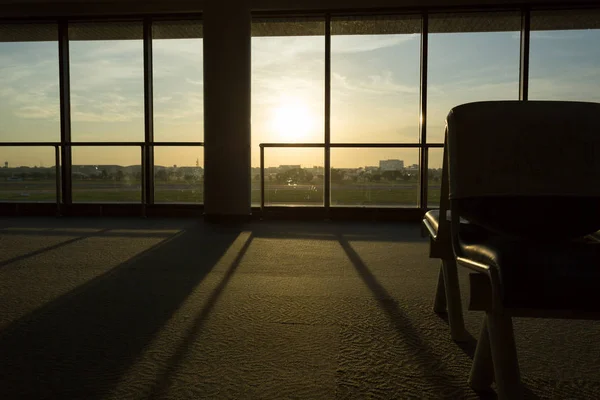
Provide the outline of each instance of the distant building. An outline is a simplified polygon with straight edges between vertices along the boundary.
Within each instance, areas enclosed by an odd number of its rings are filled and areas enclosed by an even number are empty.
[[[306,170],[314,175],[323,175],[324,173],[324,167],[320,166],[314,166],[311,168],[306,168]]]
[[[7,162],[4,163],[4,168],[7,168],[5,169],[9,168],[9,163]]]
[[[380,160],[379,165],[379,167],[382,172],[385,171],[402,171],[404,168],[404,162],[403,160],[393,159],[389,159],[387,160]]]
[[[281,165],[280,164],[279,169],[282,170],[299,169],[301,168],[301,165]]]

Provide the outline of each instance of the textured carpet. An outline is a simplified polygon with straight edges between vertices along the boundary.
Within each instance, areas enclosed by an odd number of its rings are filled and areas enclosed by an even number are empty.
[[[460,346],[450,340],[447,323],[431,311],[438,262],[428,259],[428,242],[420,237],[419,225],[261,222],[238,226],[219,226],[181,219],[0,219],[0,399],[263,399],[494,398],[494,393],[475,394],[466,383],[476,341]],[[515,328],[521,370],[528,398],[600,399],[600,323],[592,321],[516,319]],[[466,312],[466,324],[471,335],[477,338],[482,313]],[[465,309],[468,292],[467,272],[460,270]]]

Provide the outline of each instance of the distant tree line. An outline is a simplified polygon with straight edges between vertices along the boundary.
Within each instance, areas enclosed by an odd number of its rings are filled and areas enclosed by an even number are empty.
[[[309,183],[313,180],[314,176],[311,172],[305,169],[301,168],[294,168],[276,174],[275,179],[276,183],[285,184],[304,184]]]
[[[199,173],[187,172],[183,171],[185,170],[177,169],[170,170],[164,169],[159,169],[155,174],[155,181],[168,182],[184,181],[190,183],[197,182],[201,182],[203,177]]]
[[[361,171],[357,174],[347,175],[346,171],[339,169],[332,168],[331,173],[331,183],[341,183],[345,181],[356,182],[371,182],[394,181],[409,181],[418,179],[418,175],[416,172],[398,171],[394,170],[382,171],[378,170],[372,171]]]
[[[15,172],[11,172],[10,169],[0,169],[0,177],[4,179],[11,178],[18,178],[24,180],[34,180],[55,179],[56,174],[54,169],[42,170],[34,170],[26,172],[22,170]]]

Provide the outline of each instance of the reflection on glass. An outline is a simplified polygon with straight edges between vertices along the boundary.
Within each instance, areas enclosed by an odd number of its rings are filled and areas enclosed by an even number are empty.
[[[291,205],[318,206],[323,206],[323,187],[324,177],[323,148],[267,148],[265,152],[265,206]],[[252,197],[253,203],[260,203],[260,175],[256,175],[253,168]]]
[[[153,49],[154,141],[203,141],[203,46],[201,21],[173,21],[171,22],[153,22],[153,38],[152,45]]]
[[[331,206],[417,206],[419,191],[419,153],[417,149],[338,148],[332,148],[331,153]]]
[[[144,137],[144,90],[142,24],[134,22],[120,23],[78,23],[70,24],[69,28],[72,141],[142,141]]]
[[[428,208],[439,208],[440,202],[441,183],[442,175],[443,149],[439,148],[430,148],[428,151],[428,181],[427,204]]]
[[[72,171],[73,201],[89,203],[100,202],[118,202],[141,203],[141,152],[139,147],[83,147],[77,146],[72,148],[72,158],[73,162]]]
[[[445,120],[450,109],[458,105],[470,102],[492,100],[518,100],[520,46],[520,13],[496,13],[446,14],[432,15],[429,22],[428,77],[427,139],[428,143],[443,143]]]
[[[0,141],[39,141],[60,141],[59,72],[57,34],[56,24],[0,24]]]
[[[600,48],[598,44],[600,40],[600,10],[580,10],[578,11],[554,11],[532,12],[531,21],[529,91],[529,99],[534,100],[600,101]]]
[[[252,22],[252,95],[251,99],[252,115],[252,167],[259,167],[259,144],[271,142],[301,142],[324,143],[324,80],[325,56],[324,21],[312,19],[292,19],[262,20],[258,19]]]
[[[204,155],[202,147],[164,147],[156,146],[154,152],[155,203],[203,203],[204,163],[203,159]]]
[[[358,143],[363,142],[419,142],[420,34],[420,18],[409,16],[396,17],[392,16],[378,17],[364,17],[338,18],[332,20],[331,55],[331,132],[332,142]]]
[[[0,202],[56,202],[56,166],[54,147],[0,147]]]

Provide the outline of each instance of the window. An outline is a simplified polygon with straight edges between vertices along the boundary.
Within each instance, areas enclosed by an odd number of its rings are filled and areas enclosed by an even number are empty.
[[[74,23],[69,25],[71,108],[71,139],[75,142],[140,142],[144,140],[144,83],[143,60],[143,27],[141,22],[108,22],[104,23]],[[73,202],[141,202],[141,156],[139,147],[96,147],[74,146],[72,152]]]
[[[57,25],[53,24],[0,24],[0,141],[25,142],[60,141],[59,66],[58,59]],[[50,166],[54,161],[53,156],[48,159],[33,161],[37,164],[42,162]]]
[[[55,152],[53,146],[41,147],[26,146],[28,147],[0,147],[0,159],[2,163],[0,167],[0,202],[56,202],[56,183]]]
[[[420,41],[420,30],[421,20],[419,16],[385,16],[383,17],[359,17],[333,18],[331,25],[331,141],[341,143],[366,143],[370,142],[401,143],[419,143]]]
[[[0,24],[0,142],[60,142],[60,113],[58,47],[58,32],[56,24]],[[56,202],[56,161],[54,147],[8,147],[0,147],[0,201],[15,202]]]
[[[323,206],[324,173],[323,164],[323,148],[265,148],[265,155],[265,199],[265,206],[280,206],[299,205],[306,206]],[[260,196],[257,200],[260,202]]]
[[[252,24],[252,142],[252,156],[253,178],[259,173],[258,168],[260,164],[260,143],[324,143],[325,43],[325,24],[323,19],[304,18],[300,19],[255,19]],[[265,157],[265,168],[279,168],[280,173],[284,173],[288,165],[299,165],[303,176],[311,172],[315,168],[323,168],[323,149],[287,149],[269,148]],[[273,189],[273,194],[269,199],[269,203],[303,204],[315,204],[313,195],[309,200],[305,200],[305,196],[289,196],[278,198],[284,191]],[[260,193],[260,180],[252,179],[253,200],[257,199],[256,193]],[[322,206],[322,193],[319,201]]]
[[[177,21],[155,21],[152,25],[154,142],[203,142],[203,56],[202,23],[198,20],[179,20]],[[154,146],[154,169],[155,189],[154,198],[156,203],[203,203],[204,161],[203,147],[194,146],[186,147],[178,146]]]
[[[387,148],[331,148],[331,206],[354,206],[417,207],[419,192],[419,150],[413,148],[409,149]]]
[[[73,201],[87,203],[108,203],[112,202],[141,203],[141,152],[138,146],[117,147],[77,146],[72,148],[72,171]]]
[[[203,46],[201,21],[168,21],[154,22],[152,28],[153,78],[154,140],[159,142],[174,141],[203,141]],[[171,158],[175,161],[169,164],[176,164],[176,159]]]
[[[398,16],[336,17],[331,22],[331,143],[418,143],[420,139],[419,120],[420,86],[420,16],[405,15]],[[331,148],[331,206],[416,206],[418,201],[419,153],[417,149],[386,148],[337,148]]]
[[[202,147],[160,146],[155,146],[154,152],[155,203],[203,203],[203,192],[204,174],[203,165],[204,153]]]
[[[564,100],[587,101],[600,101],[600,48],[598,44],[600,40],[600,10],[579,10],[577,11],[546,11],[532,12],[531,18],[529,99],[534,100]]]
[[[428,181],[427,206],[433,208],[438,208],[440,204],[440,199],[442,175],[443,155],[443,148],[428,148],[428,174],[427,172]]]
[[[429,21],[428,61],[427,114],[427,142],[432,143],[443,143],[446,116],[452,107],[469,102],[491,100],[517,100],[519,91],[520,31],[520,12],[494,12],[492,13],[436,14],[431,15]]]
[[[141,22],[108,22],[106,23],[74,23],[69,25],[70,53],[71,116],[72,140],[76,142],[87,141],[144,141],[144,83],[143,60],[143,28]]]

